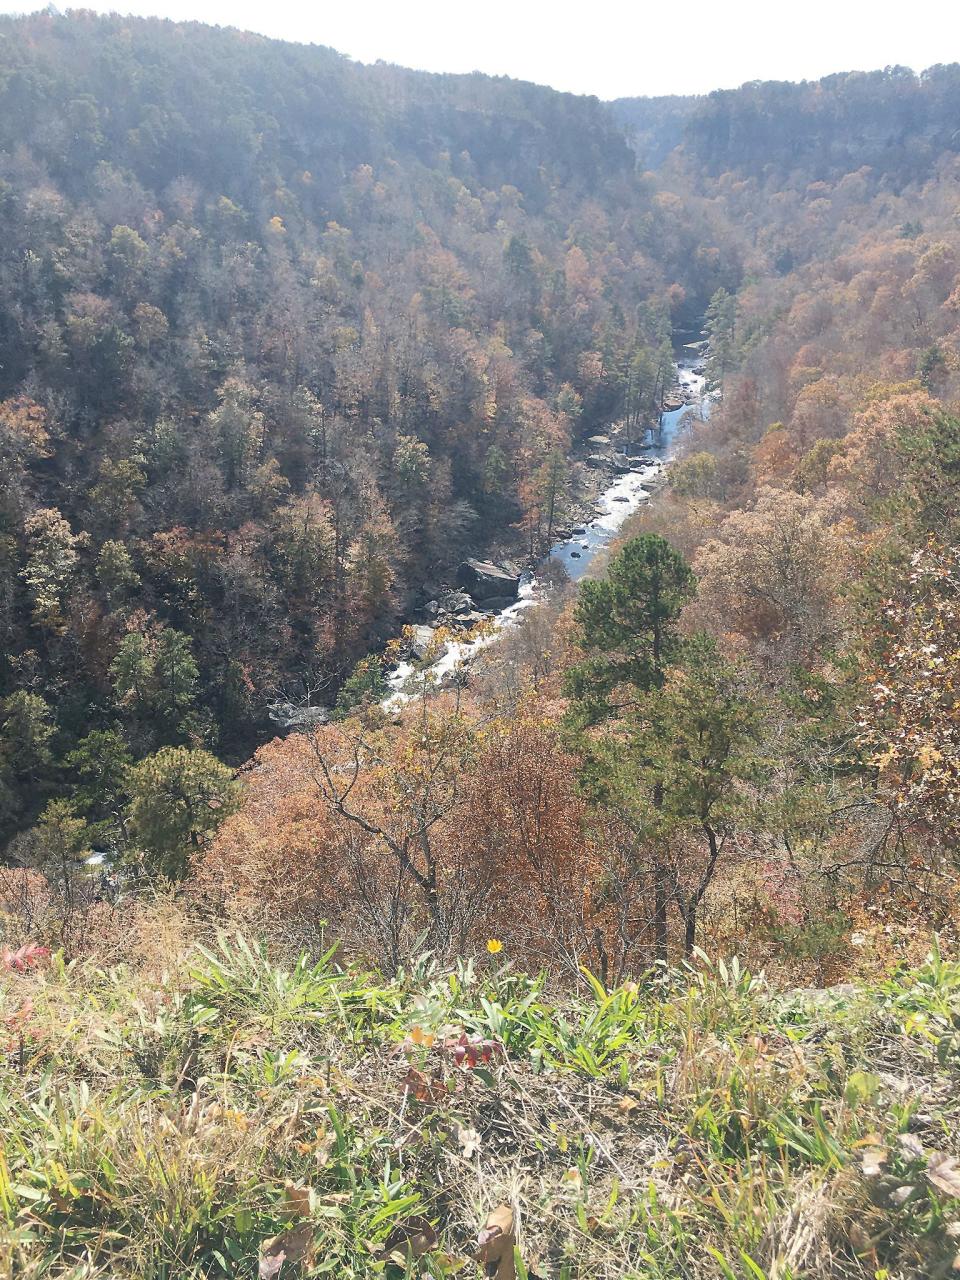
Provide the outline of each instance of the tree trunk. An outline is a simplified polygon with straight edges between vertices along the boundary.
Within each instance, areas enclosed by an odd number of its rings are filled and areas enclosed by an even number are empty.
[[[666,964],[668,957],[668,930],[667,911],[669,895],[668,868],[658,860],[654,862],[654,897],[655,901],[654,922],[654,943],[655,959]]]
[[[654,937],[655,959],[666,964],[668,957],[668,927],[667,912],[670,893],[669,877],[669,868],[661,862],[659,856],[655,854],[653,871],[655,908],[654,915]],[[654,784],[652,797],[654,809],[659,812],[663,807],[664,791],[661,781]],[[659,669],[659,625],[656,626],[654,638],[655,664]]]
[[[693,951],[695,944],[697,917],[697,904],[692,903],[685,917],[684,953],[688,957]]]

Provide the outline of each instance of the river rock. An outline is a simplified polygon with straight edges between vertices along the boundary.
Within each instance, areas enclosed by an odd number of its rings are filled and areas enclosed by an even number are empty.
[[[494,598],[507,598],[512,601],[518,596],[520,582],[519,572],[511,572],[515,567],[467,558],[458,568],[456,578],[457,584],[466,590],[478,602],[487,603]]]
[[[487,619],[489,615],[485,612],[472,610],[468,612],[457,614],[450,619],[450,625],[458,629],[468,630]]]
[[[586,535],[586,527],[582,526],[577,526],[570,531],[570,537],[581,537]]]
[[[330,718],[329,712],[325,707],[285,702],[277,702],[269,705],[267,709],[270,720],[284,730],[305,732],[317,726],[328,723]]]
[[[587,466],[594,468],[606,467],[609,463],[609,458],[604,455],[594,454],[589,454],[585,460]]]
[[[600,434],[587,437],[587,443],[597,446],[609,446],[610,440],[608,436]]]
[[[474,602],[470,595],[463,591],[451,591],[442,596],[440,602],[442,608],[445,612],[456,615],[466,614],[472,611],[474,607]]]
[[[424,661],[433,643],[434,637],[434,628],[424,625],[415,625],[410,630],[410,636],[407,648],[410,656],[417,661]]]

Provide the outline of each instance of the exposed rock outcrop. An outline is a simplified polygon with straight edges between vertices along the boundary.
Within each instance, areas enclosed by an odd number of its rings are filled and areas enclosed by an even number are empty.
[[[519,592],[520,582],[520,574],[513,565],[501,564],[473,559],[466,559],[458,568],[456,578],[457,584],[470,594],[473,599],[479,602],[489,603],[495,599],[507,598],[508,602],[516,599]]]

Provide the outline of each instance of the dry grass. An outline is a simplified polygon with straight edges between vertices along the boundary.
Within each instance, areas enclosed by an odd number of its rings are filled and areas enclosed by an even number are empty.
[[[279,1276],[474,1275],[477,1228],[498,1203],[515,1211],[520,1276],[673,1278],[926,1277],[949,1274],[956,1253],[960,1200],[929,1177],[931,1153],[956,1153],[960,1027],[960,967],[933,956],[924,966],[868,990],[778,994],[737,966],[706,965],[610,993],[589,982],[579,994],[555,999],[496,959],[440,973],[426,957],[394,982],[337,968],[331,959],[284,961],[237,937],[200,947],[175,909],[162,906],[140,920],[124,963],[111,967],[53,960],[4,974],[0,991],[3,1060],[0,1267],[19,1277],[160,1278],[255,1276],[265,1240],[299,1232]],[[423,1219],[436,1230],[435,1246],[415,1261],[389,1251]]]

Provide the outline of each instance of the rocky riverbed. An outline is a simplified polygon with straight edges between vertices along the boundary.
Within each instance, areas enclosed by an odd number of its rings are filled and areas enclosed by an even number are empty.
[[[675,383],[658,428],[647,432],[641,445],[627,440],[624,426],[616,426],[585,441],[584,451],[574,459],[573,519],[556,533],[557,539],[545,560],[561,564],[572,581],[584,577],[598,552],[615,540],[626,520],[654,495],[666,480],[665,468],[676,453],[682,426],[691,415],[704,416],[710,410],[703,363],[704,343],[691,343],[678,352]],[[524,611],[544,598],[545,590],[537,576],[540,567],[523,571],[510,562],[467,560],[457,570],[457,589],[440,592],[424,606],[421,623],[404,630],[405,657],[387,677],[390,692],[383,704],[386,711],[396,710],[426,687],[442,687],[469,665],[477,653],[496,641],[503,629],[522,623]]]

